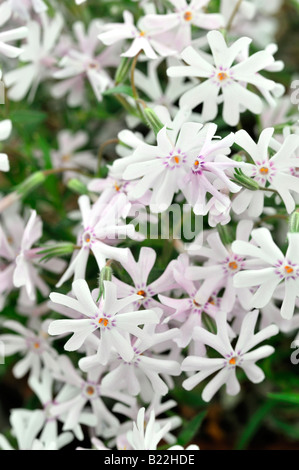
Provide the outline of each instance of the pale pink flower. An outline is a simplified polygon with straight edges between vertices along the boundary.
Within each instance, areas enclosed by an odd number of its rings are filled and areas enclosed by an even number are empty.
[[[0,141],[2,141],[8,139],[11,133],[12,129],[12,124],[10,120],[4,120],[0,122]],[[5,172],[9,171],[10,167],[8,158],[7,154],[1,153],[0,154],[0,171],[5,171]]]
[[[177,283],[173,277],[172,262],[167,266],[162,275],[153,282],[148,283],[148,278],[154,266],[157,255],[154,249],[147,247],[142,247],[140,251],[138,262],[135,261],[131,251],[129,253],[126,261],[122,261],[122,265],[130,276],[134,285],[127,284],[113,276],[113,281],[117,288],[118,297],[122,298],[131,295],[136,294],[141,297],[131,305],[137,310],[141,307],[148,309],[150,308],[161,307],[161,303],[154,299],[153,297],[162,292],[168,291],[176,287]]]
[[[207,60],[198,52],[190,46],[183,51],[181,58],[189,65],[169,68],[167,72],[169,76],[175,76],[198,77],[206,79],[185,93],[180,100],[180,106],[193,109],[202,103],[203,105],[202,117],[204,121],[214,120],[217,115],[219,103],[223,103],[223,119],[231,126],[236,126],[240,118],[240,113],[247,109],[256,114],[261,114],[263,107],[263,103],[260,97],[248,89],[246,85],[251,84],[269,91],[274,90],[276,85],[274,81],[264,78],[259,72],[274,62],[273,56],[267,51],[258,52],[238,63],[236,58],[247,49],[252,40],[246,37],[241,38],[228,47],[222,34],[217,31],[210,31],[207,36],[210,47],[213,55],[212,60]]]
[[[82,217],[82,223],[83,229],[78,237],[77,243],[81,248],[78,253],[74,254],[69,266],[56,286],[60,287],[63,283],[74,275],[75,280],[84,278],[90,251],[94,254],[100,269],[104,267],[107,259],[113,259],[119,261],[125,260],[128,255],[128,248],[121,248],[114,246],[127,236],[133,239],[139,239],[132,224],[126,224],[125,220],[130,210],[131,206],[124,194],[112,199],[106,194],[102,194],[92,206],[89,197],[84,195],[79,198],[78,202]]]
[[[103,27],[102,23],[98,20],[94,20],[90,22],[88,30],[85,31],[83,22],[75,22],[73,29],[77,44],[72,45],[60,62],[61,70],[56,71],[53,77],[62,81],[52,87],[52,93],[55,98],[60,98],[67,95],[67,102],[69,106],[76,106],[83,105],[86,99],[85,86],[85,81],[88,80],[98,100],[101,101],[103,92],[108,88],[112,86],[113,82],[105,68],[117,65],[116,60],[117,56],[111,48],[107,49],[99,54],[97,50],[100,43],[97,37]]]
[[[279,284],[283,283],[285,288],[281,310],[281,316],[286,319],[291,319],[293,315],[295,307],[296,299],[299,295],[299,233],[288,233],[288,238],[289,244],[285,256],[274,242],[269,230],[265,228],[260,228],[252,231],[252,239],[255,244],[244,241],[235,241],[232,246],[233,252],[238,256],[253,258],[253,262],[258,260],[261,265],[261,269],[249,269],[244,266],[241,271],[237,273],[234,279],[234,285],[238,288],[245,288],[258,286],[257,290],[248,303],[249,308],[261,308],[266,306],[272,297]]]
[[[64,385],[61,391],[61,401],[50,408],[52,417],[59,416],[64,416],[64,420],[63,431],[73,430],[76,425],[80,422],[80,416],[86,412],[86,405],[91,406],[93,414],[96,419],[95,427],[97,435],[101,435],[105,427],[118,426],[119,420],[111,412],[103,400],[107,398],[122,402],[129,405],[133,403],[134,399],[120,392],[105,387],[102,382],[102,376],[104,372],[104,368],[98,369],[97,371],[89,372],[86,378],[83,378],[79,370],[75,368],[70,360],[67,356],[60,356],[59,361],[60,371],[55,372],[54,376],[57,380],[61,381]]]
[[[42,222],[36,211],[32,211],[29,219],[26,225],[17,212],[10,212],[3,216],[3,224],[8,234],[7,236],[0,225],[0,238],[1,242],[0,255],[5,260],[2,265],[0,274],[1,284],[0,291],[2,295],[6,296],[16,287],[21,289],[21,294],[23,297],[25,290],[27,299],[32,304],[36,299],[36,290],[39,290],[46,298],[50,291],[48,286],[39,273],[38,268],[42,267],[49,271],[56,273],[60,273],[65,266],[65,262],[59,259],[53,259],[47,262],[41,263],[41,255],[38,254],[39,249],[31,247],[42,237]]]
[[[59,131],[57,138],[58,142],[58,150],[51,150],[51,160],[54,167],[63,168],[74,167],[80,169],[87,169],[91,171],[96,171],[97,161],[96,156],[91,151],[81,150],[89,142],[88,134],[83,131],[80,131],[75,134],[68,130]],[[76,176],[76,173],[69,171],[71,172],[64,172],[63,177],[65,181]]]
[[[174,320],[182,324],[180,328],[180,336],[174,339],[180,348],[184,348],[189,345],[192,339],[193,331],[195,326],[202,326],[202,313],[205,312],[213,318],[219,309],[214,303],[213,299],[210,298],[202,305],[197,302],[195,298],[199,286],[186,277],[186,271],[189,266],[189,260],[188,255],[182,254],[172,265],[173,275],[179,287],[183,289],[184,294],[186,293],[187,297],[177,299],[164,296],[165,295],[159,295],[160,302],[174,310],[163,321],[167,323]]]
[[[164,31],[169,31],[172,33],[173,37],[171,42],[179,52],[184,48],[191,45],[192,37],[192,27],[197,27],[203,29],[208,29],[212,30],[224,27],[224,19],[221,14],[215,13],[207,13],[206,9],[211,0],[192,0],[189,2],[186,0],[170,0],[169,2],[172,6],[174,11],[169,10],[169,13],[165,14],[149,14],[145,16],[144,22],[147,28],[158,28]]]
[[[131,395],[135,396],[140,393],[144,400],[151,400],[155,393],[165,396],[173,384],[169,376],[176,376],[180,374],[180,365],[177,358],[173,358],[172,354],[163,354],[164,351],[169,351],[170,347],[170,343],[178,334],[178,330],[174,328],[170,330],[166,330],[160,333],[155,333],[155,324],[150,325],[145,325],[144,330],[145,338],[132,341],[132,347],[135,354],[130,361],[125,361],[120,355],[116,355],[114,360],[111,360],[111,371],[103,378],[103,384],[109,389],[115,389],[125,391]],[[79,361],[80,368],[85,371],[96,369],[99,365],[99,359],[96,354],[95,355],[83,358]],[[158,344],[159,349],[159,353],[154,352]],[[137,311],[138,315],[143,314],[143,311]]]
[[[245,130],[241,130],[236,133],[235,142],[248,153],[255,164],[249,164],[244,167],[244,173],[251,177],[263,188],[268,188],[276,191],[279,195],[286,207],[288,214],[295,210],[295,202],[293,193],[299,193],[299,181],[296,169],[298,166],[298,159],[295,153],[299,146],[299,135],[293,134],[286,137],[282,145],[275,143],[273,138],[274,128],[268,128],[263,130],[257,144]],[[248,215],[252,217],[258,217],[262,213],[264,205],[264,198],[274,195],[271,191],[268,192],[263,190],[251,191],[247,189],[243,189],[234,199],[232,205],[233,209],[238,215],[248,209]],[[275,153],[270,158],[270,149],[275,149]]]
[[[164,439],[167,443],[172,444],[176,443],[176,437],[170,432],[182,425],[182,419],[176,415],[163,417],[164,413],[176,407],[177,403],[172,399],[162,402],[162,398],[159,394],[155,394],[152,399],[145,412],[144,420],[146,424],[149,422],[151,413],[153,410],[155,415],[157,424],[162,428],[170,423],[170,428],[169,432],[165,434]],[[132,429],[132,421],[136,421],[139,410],[138,400],[132,405],[130,407],[122,403],[116,403],[113,407],[113,412],[123,415],[123,416],[129,420],[121,423],[117,428],[107,428],[103,434],[106,439],[109,439],[109,444],[110,446],[114,445],[116,440],[118,450],[119,449],[123,448],[125,443],[125,448],[131,450],[131,447],[128,442],[126,436],[128,431]],[[114,439],[110,439],[114,436]]]
[[[43,428],[39,439],[44,445],[48,445],[56,441],[59,449],[71,442],[75,437],[79,440],[84,440],[84,434],[81,425],[94,426],[97,424],[96,418],[92,413],[82,412],[81,413],[78,419],[78,423],[72,429],[72,433],[68,432],[64,432],[59,435],[58,428],[58,420],[64,422],[66,416],[62,415],[53,416],[51,413],[51,407],[58,404],[61,402],[66,400],[66,390],[62,388],[54,398],[53,394],[54,388],[54,378],[51,371],[46,368],[44,368],[39,379],[37,376],[31,376],[28,381],[28,384],[43,406],[43,413],[44,419]]]
[[[7,43],[25,38],[27,35],[28,31],[27,27],[20,27],[18,28],[5,30],[5,25],[11,17],[13,12],[12,6],[9,0],[5,0],[0,6],[0,54],[5,56],[9,58],[16,58],[22,53],[22,49],[18,47],[12,45]]]
[[[256,333],[254,332],[259,312],[256,310],[247,314],[244,319],[236,345],[232,347],[227,331],[227,321],[225,312],[219,312],[216,317],[217,331],[215,335],[200,327],[196,327],[194,331],[194,340],[202,342],[209,346],[219,353],[221,357],[216,358],[189,356],[182,362],[182,370],[187,371],[199,371],[184,381],[183,386],[186,390],[190,390],[211,375],[218,372],[205,387],[202,393],[202,397],[204,401],[210,401],[222,385],[226,384],[226,392],[230,395],[237,395],[240,390],[240,385],[236,376],[236,371],[237,367],[242,368],[249,380],[254,383],[259,383],[264,380],[265,376],[263,370],[255,364],[259,360],[269,356],[274,352],[274,348],[268,345],[252,350],[256,345],[273,336],[279,333],[279,328],[275,325],[271,325]]]
[[[158,37],[164,31],[159,28],[152,28],[148,29],[145,23],[145,17],[140,19],[137,26],[134,25],[134,20],[133,15],[128,11],[124,11],[124,23],[112,23],[105,26],[106,31],[102,33],[97,37],[106,45],[112,45],[119,41],[123,41],[126,39],[130,39],[133,41],[128,50],[121,54],[123,57],[134,57],[142,50],[148,59],[156,59],[160,56],[165,57],[175,54],[177,51],[166,45],[162,38]]]
[[[17,449],[25,451],[34,450],[38,446],[38,442],[37,438],[42,428],[44,419],[42,410],[35,410],[33,411],[21,409],[13,409],[10,416],[11,432],[15,437],[17,442]],[[7,439],[4,435],[0,434],[0,448],[3,450],[7,450],[11,451],[16,449],[9,443]]]
[[[221,179],[228,188],[234,192],[240,191],[240,187],[231,182],[223,170],[240,165],[226,157],[234,140],[233,133],[222,140],[212,140],[217,129],[216,125],[208,124],[204,128],[202,124],[186,122],[170,130],[166,125],[157,135],[157,147],[145,143],[138,146],[131,156],[126,157],[114,165],[116,169],[124,168],[123,179],[128,180],[138,180],[136,185],[129,194],[132,199],[139,198],[151,187],[152,193],[150,206],[152,212],[163,212],[169,207],[176,193],[181,190],[194,209],[195,213],[200,214],[206,213],[206,193],[214,195],[223,205],[228,205],[229,198],[219,192],[212,184],[215,179]],[[198,187],[202,188],[199,194]]]
[[[161,81],[159,75],[159,71],[162,58],[154,61],[149,61],[147,65],[147,74],[144,74],[141,70],[137,69],[135,71],[135,85],[140,90],[149,98],[148,106],[153,108],[157,106],[165,106],[170,112],[171,116],[175,117],[178,111],[178,108],[175,104],[182,94],[194,86],[192,82],[186,82],[183,77],[169,77],[165,88],[162,87]],[[180,64],[179,59],[175,57],[167,57],[167,67],[178,65]],[[195,117],[195,112],[192,118],[193,120]]]
[[[31,21],[27,24],[28,30],[27,44],[23,46],[23,50],[20,59],[25,65],[8,72],[4,78],[5,84],[9,89],[8,94],[8,98],[14,101],[19,101],[23,99],[30,90],[29,99],[32,101],[41,82],[52,76],[52,70],[57,60],[53,56],[53,50],[61,32],[63,25],[62,15],[58,14],[51,20],[45,13],[40,16],[41,24],[36,21]]]
[[[202,266],[192,266],[186,269],[186,276],[192,280],[203,280],[194,298],[198,304],[205,305],[208,300],[213,293],[224,289],[223,295],[221,299],[221,306],[222,310],[229,312],[233,309],[236,297],[238,297],[242,305],[250,298],[249,288],[237,289],[234,285],[233,281],[236,274],[246,266],[250,266],[251,262],[246,261],[245,257],[238,256],[234,251],[231,246],[224,245],[218,233],[214,232],[207,236],[207,246],[203,246],[196,249],[189,249],[189,255],[198,256],[208,259]],[[239,222],[235,239],[240,240],[248,241],[253,225],[251,221],[247,220],[243,220]]]
[[[137,419],[136,423],[133,423],[133,430],[127,433],[127,438],[131,446],[135,450],[157,450],[157,446],[164,436],[164,435],[168,433],[170,429],[170,423],[168,423],[161,428],[159,424],[155,420],[155,415],[153,409],[150,414],[150,418],[147,424],[145,426],[145,408],[141,408],[138,413]]]
[[[123,360],[130,361],[134,355],[134,351],[131,345],[128,333],[138,338],[144,338],[145,334],[139,325],[151,324],[155,324],[159,322],[159,316],[154,310],[143,310],[139,312],[129,310],[131,304],[141,298],[139,295],[134,295],[118,300],[116,294],[116,288],[115,284],[109,281],[104,281],[105,291],[104,297],[97,304],[93,299],[87,284],[85,280],[81,279],[74,282],[72,287],[77,299],[62,294],[54,293],[50,295],[52,302],[61,304],[77,311],[84,316],[80,319],[75,319],[57,320],[52,322],[49,327],[49,334],[54,335],[69,333],[74,333],[64,346],[67,351],[71,351],[78,350],[85,342],[87,338],[98,330],[100,331],[100,340],[97,352],[97,359],[100,364],[107,364],[111,353],[114,348],[119,354]]]
[[[5,356],[11,356],[17,353],[21,354],[23,357],[13,366],[13,373],[16,378],[22,378],[28,373],[32,376],[39,377],[42,369],[42,365],[46,365],[49,369],[55,367],[55,361],[57,360],[58,354],[56,350],[51,345],[52,340],[49,337],[47,333],[48,321],[39,324],[39,328],[34,330],[25,327],[17,321],[9,320],[4,322],[3,326],[13,331],[18,334],[4,334],[0,335],[0,340],[3,342],[5,351]]]
[[[30,20],[32,12],[39,14],[44,13],[48,8],[46,4],[43,0],[9,0],[11,7],[13,16],[20,20],[28,22]]]

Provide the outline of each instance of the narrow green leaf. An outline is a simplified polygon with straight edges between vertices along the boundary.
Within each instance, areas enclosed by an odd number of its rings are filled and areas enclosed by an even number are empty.
[[[270,412],[275,405],[275,402],[268,401],[262,405],[252,416],[249,422],[239,439],[236,446],[236,450],[242,450],[246,448],[260,427],[264,419]]]
[[[271,400],[292,404],[299,405],[299,393],[296,394],[292,393],[279,393],[275,394],[271,393],[267,395]]]
[[[184,446],[185,446],[191,443],[192,439],[196,436],[203,421],[206,415],[206,411],[203,411],[197,415],[190,421],[188,422],[178,437],[178,444]]]
[[[104,92],[103,95],[106,96],[116,94],[125,94],[129,96],[133,97],[132,87],[125,85],[121,85],[109,89]]]

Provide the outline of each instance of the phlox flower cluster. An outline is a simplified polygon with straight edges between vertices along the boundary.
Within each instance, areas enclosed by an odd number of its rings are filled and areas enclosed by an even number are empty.
[[[299,142],[298,109],[283,104],[285,89],[278,78],[285,65],[276,56],[274,12],[281,8],[278,1],[270,12],[264,2],[221,0],[218,11],[210,0],[136,1],[130,11],[103,3],[96,18],[96,7],[83,0],[72,0],[70,10],[60,2],[0,0],[0,40],[1,76],[5,86],[6,114],[0,121],[0,169],[5,179],[12,175],[11,187],[4,186],[0,201],[0,342],[5,360],[11,357],[13,380],[25,380],[37,406],[34,410],[23,407],[10,411],[10,434],[0,434],[0,449],[58,450],[71,446],[77,449],[96,449],[157,450],[162,444],[172,450],[198,450],[198,445],[178,439],[183,423],[177,390],[196,394],[206,411],[214,400],[245,400],[249,389],[265,393],[258,384],[267,382],[271,361],[264,365],[285,338],[295,339],[299,323]],[[17,110],[43,101],[48,134],[31,133],[23,144],[35,171],[26,168],[24,181],[18,181],[15,145],[19,145]],[[181,209],[168,238],[152,238],[140,228],[146,224],[159,228],[159,220],[175,206]],[[194,218],[201,218],[201,230],[190,240],[175,238],[176,231],[186,222],[185,207]],[[11,117],[8,103],[16,107]],[[263,27],[268,41],[261,40]]]

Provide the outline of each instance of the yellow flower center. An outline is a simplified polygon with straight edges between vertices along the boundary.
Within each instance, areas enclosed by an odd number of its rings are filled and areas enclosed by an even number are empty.
[[[259,170],[261,174],[268,174],[269,170],[267,167],[261,167],[263,168],[259,168],[261,169]]]
[[[186,12],[185,12],[184,16],[184,20],[187,21],[191,21],[193,17],[192,12],[188,11]]]
[[[146,292],[144,290],[140,290],[137,292],[137,296],[138,295],[145,297],[146,297]]]
[[[235,262],[230,262],[228,266],[229,266],[230,269],[235,270],[238,268],[238,264]]]
[[[218,74],[218,78],[221,82],[222,81],[228,78],[228,75],[226,73],[222,72],[221,72],[219,73]]]
[[[234,357],[229,360],[229,364],[234,365],[236,364],[236,358]]]
[[[293,268],[287,265],[286,264],[285,268],[284,268],[287,273],[290,274],[294,271]]]
[[[104,318],[100,318],[98,322],[100,324],[104,323],[103,324],[105,328],[109,323],[109,322],[108,320]]]

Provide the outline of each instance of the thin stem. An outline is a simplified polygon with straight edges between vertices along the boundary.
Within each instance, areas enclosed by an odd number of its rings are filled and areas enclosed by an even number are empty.
[[[235,6],[234,10],[233,10],[231,15],[228,21],[226,28],[226,32],[229,32],[231,28],[236,15],[237,14],[242,3],[242,0],[238,0],[238,1]]]
[[[273,219],[286,220],[289,218],[288,215],[282,214],[272,214],[274,215],[269,215],[265,217],[261,218],[259,224],[262,222],[265,222],[273,220]]]
[[[139,57],[142,51],[141,49],[136,55],[133,60],[131,68],[131,85],[134,98],[137,100],[139,99],[139,95],[135,84],[135,71],[138,60]]]
[[[274,189],[270,188],[263,187],[259,187],[259,190],[267,192],[270,191],[268,192],[272,192],[278,195],[279,195],[278,191]]]
[[[108,140],[102,143],[99,149],[98,156],[98,172],[100,171],[101,165],[102,160],[104,151],[106,147],[113,144],[117,144],[119,143],[119,139],[117,138],[111,138],[113,139],[108,139]]]
[[[114,260],[113,259],[109,259],[106,263],[105,267],[106,266],[107,267],[111,267],[111,266],[114,262]]]
[[[139,57],[142,52],[142,50],[140,50],[136,55],[133,60],[131,68],[131,84],[133,95],[134,98],[137,104],[137,110],[139,114],[141,119],[143,120],[143,116],[142,109],[140,105],[140,100],[138,92],[136,87],[135,80],[135,71],[138,60]]]
[[[73,167],[59,167],[61,168],[56,168],[45,170],[42,171],[43,175],[46,176],[57,174],[58,174],[69,171],[79,173],[85,175],[87,174],[81,170],[81,169]]]

